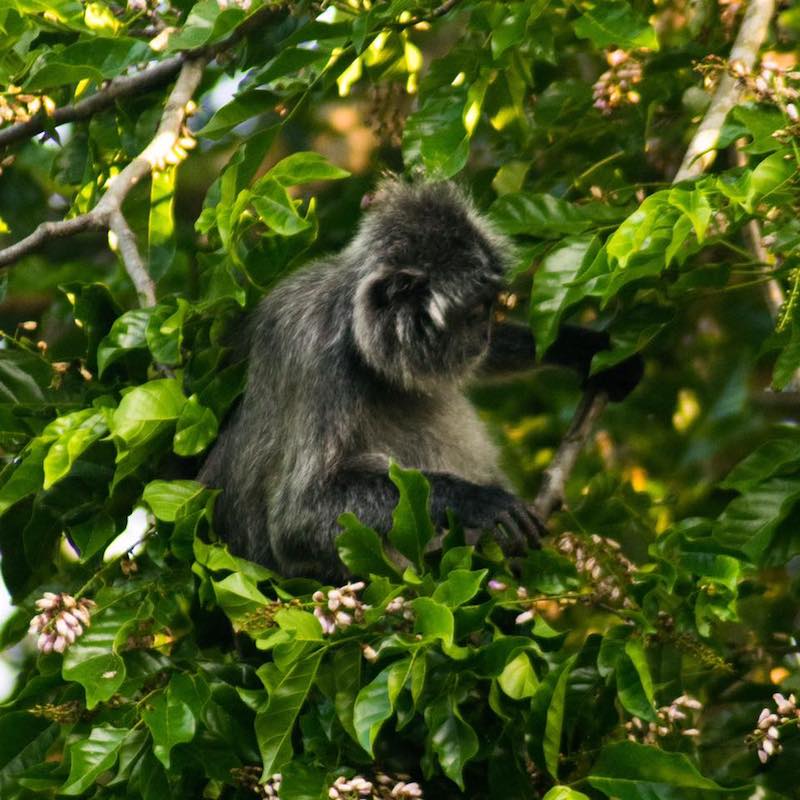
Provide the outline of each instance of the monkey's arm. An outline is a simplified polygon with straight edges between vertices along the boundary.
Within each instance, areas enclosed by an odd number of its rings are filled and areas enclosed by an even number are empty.
[[[341,530],[337,521],[342,512],[351,511],[366,525],[383,534],[388,532],[392,524],[392,512],[399,498],[399,492],[386,474],[367,470],[348,470],[338,474],[323,485],[309,491],[302,504],[313,511],[313,517],[303,525],[304,530],[288,528],[273,530],[271,545],[282,574],[317,574],[329,566],[334,570],[322,576],[329,580],[336,580],[345,576],[336,552],[335,540]],[[446,473],[425,473],[431,488],[431,517],[437,527],[447,526],[447,509],[451,509],[466,529],[492,530],[504,551],[511,555],[520,555],[528,547],[537,545],[545,530],[543,524],[529,507],[518,498],[500,487],[480,485]]]
[[[607,392],[611,400],[623,400],[635,387],[643,375],[643,359],[637,354],[589,379],[589,372],[592,359],[595,354],[610,347],[610,338],[606,332],[570,325],[562,325],[556,340],[544,354],[543,363],[567,367],[574,370],[590,387]],[[534,368],[536,364],[536,346],[534,337],[528,326],[511,322],[504,322],[493,326],[488,355],[481,369],[482,374],[488,377],[512,374]]]

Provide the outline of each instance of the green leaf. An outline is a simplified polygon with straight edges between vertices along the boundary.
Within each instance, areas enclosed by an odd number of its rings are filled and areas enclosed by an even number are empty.
[[[200,0],[193,7],[183,26],[176,31],[168,40],[167,51],[172,52],[196,48],[219,40],[231,32],[247,16],[245,12],[239,8],[228,8],[224,9],[214,0]]]
[[[284,186],[273,178],[266,178],[259,181],[258,194],[251,197],[251,203],[261,219],[267,226],[277,233],[284,236],[293,236],[309,228],[311,223],[299,215],[295,204],[289,196]]]
[[[543,800],[589,800],[588,796],[578,791],[565,786],[556,786],[552,788],[544,795]]]
[[[736,797],[743,793],[749,794],[750,788],[725,788],[701,775],[689,759],[683,754],[666,752],[657,748],[627,741],[605,745],[588,778],[590,784],[609,796],[625,800],[698,800],[716,797]]]
[[[389,477],[398,489],[400,495],[398,503],[393,512],[393,525],[387,537],[397,550],[414,564],[421,573],[423,570],[423,557],[426,545],[435,536],[435,530],[430,518],[429,505],[430,487],[425,477],[418,470],[404,470],[394,463],[389,467]]]
[[[720,485],[722,488],[731,489],[744,493],[755,488],[758,484],[786,469],[794,469],[800,466],[800,438],[796,429],[786,427],[781,434],[781,438],[770,440],[761,445],[732,469],[728,475]]]
[[[152,381],[132,389],[125,394],[112,418],[111,433],[121,439],[131,448],[142,445],[175,422],[180,415],[186,399],[177,380],[172,378]]]
[[[590,39],[597,48],[618,47],[626,50],[639,49],[659,50],[659,45],[655,30],[648,22],[636,15],[627,3],[608,3],[598,4],[587,10],[573,24],[576,37]]]
[[[333,659],[333,672],[335,685],[334,706],[338,717],[343,727],[354,741],[358,742],[358,736],[354,724],[354,709],[361,682],[361,674],[363,658],[361,647],[356,641],[336,649]]]
[[[89,738],[80,738],[69,744],[67,751],[70,762],[70,770],[68,778],[59,790],[60,794],[71,796],[81,795],[94,784],[97,778],[115,764],[122,744],[130,731],[126,729],[113,727],[107,723],[92,728]]]
[[[109,700],[121,686],[126,677],[126,669],[124,661],[117,651],[120,643],[118,640],[125,625],[137,618],[137,609],[120,604],[116,604],[98,610],[91,616],[91,626],[65,651],[61,673],[66,681],[74,681],[82,685],[85,691],[87,708],[92,709],[99,703]]]
[[[705,193],[699,189],[689,190],[676,187],[671,190],[668,197],[669,204],[681,210],[690,220],[699,242],[702,242],[712,215],[712,209]]]
[[[446,579],[436,587],[433,596],[434,600],[451,608],[455,608],[464,604],[477,594],[487,573],[487,569],[474,571],[459,569],[454,569],[448,574]]]
[[[167,687],[158,691],[146,701],[141,710],[141,717],[152,735],[154,754],[167,770],[171,767],[170,752],[175,745],[191,741],[194,737],[196,729],[196,715],[201,710],[202,702],[198,702],[191,679],[181,673],[174,673]]]
[[[629,216],[609,239],[606,248],[610,258],[616,259],[620,269],[624,269],[635,255],[641,252],[651,251],[666,235],[671,239],[671,233],[677,214],[667,202],[671,192],[663,191],[647,197],[638,208]],[[659,264],[659,269],[664,265],[662,260]]]
[[[0,716],[0,797],[15,797],[14,792],[18,790],[20,777],[30,768],[45,761],[50,749],[61,734],[60,726],[42,718],[35,717],[28,711],[4,711]]]
[[[181,510],[196,502],[202,495],[208,491],[204,485],[192,480],[178,480],[172,481],[154,480],[147,484],[144,490],[142,498],[157,518],[169,522],[174,522]]]
[[[336,538],[336,544],[340,559],[354,575],[365,577],[372,575],[380,575],[393,579],[398,578],[399,574],[398,570],[385,554],[380,538],[376,532],[364,525],[351,512],[346,512],[338,517],[338,522],[345,530]]]
[[[154,170],[151,175],[151,181],[148,232],[148,267],[150,275],[157,281],[164,275],[172,264],[176,251],[174,209],[175,187],[177,167],[173,165],[167,165],[165,169]],[[157,358],[160,363],[178,363],[175,361],[167,361]]]
[[[127,67],[149,59],[152,54],[146,43],[125,37],[92,37],[91,40],[81,41],[62,48],[57,46],[47,50],[33,65],[30,75],[25,83],[25,89],[30,92],[37,92],[49,88],[89,80],[99,83],[104,80],[113,78],[121,74]]]
[[[570,673],[576,657],[573,656],[559,668],[558,675],[553,686],[547,707],[545,727],[543,738],[543,749],[546,767],[549,774],[556,780],[558,779],[558,769],[564,720],[565,702]]]
[[[295,662],[281,677],[279,682],[271,688],[266,684],[269,691],[269,699],[266,709],[256,714],[255,723],[255,732],[263,764],[264,774],[270,775],[276,772],[292,758],[291,736],[296,718],[314,681],[324,650],[317,650]]]
[[[217,436],[218,430],[218,422],[213,412],[208,408],[200,404],[197,395],[192,395],[186,402],[177,420],[176,431],[173,441],[173,450],[177,455],[189,457],[197,455],[204,451],[214,440]]]
[[[415,617],[414,632],[422,635],[423,640],[432,639],[439,639],[446,645],[452,645],[454,634],[454,621],[453,612],[446,606],[426,597],[419,597],[411,602]]]
[[[281,160],[267,172],[267,177],[275,180],[283,186],[287,187],[312,182],[341,179],[350,176],[349,172],[332,164],[323,156],[315,152],[297,152]]]
[[[797,166],[792,153],[786,148],[772,154],[760,162],[749,176],[747,197],[745,203],[745,207],[748,211],[752,211],[755,205],[788,184],[797,175]]]
[[[16,467],[0,489],[0,515],[4,514],[19,501],[36,493],[42,485],[44,479],[43,462],[50,443],[40,438],[33,440],[21,457],[21,461]]]
[[[537,677],[527,653],[521,652],[507,664],[497,679],[498,683],[505,694],[515,700],[520,700],[534,695],[539,684]]]
[[[430,99],[416,112],[407,119],[403,135],[403,154],[407,169],[416,166],[422,167],[428,174],[442,179],[451,177],[463,169],[469,156],[469,137],[463,123],[464,98],[457,95],[442,98]]]
[[[183,340],[183,324],[189,310],[189,305],[186,300],[178,297],[176,309],[169,305],[162,305],[155,308],[148,322],[145,333],[146,341],[155,361],[160,364],[175,366],[181,362],[181,351]]]
[[[559,239],[566,235],[577,235],[591,225],[591,219],[577,206],[547,194],[537,194],[522,192],[504,195],[494,202],[490,210],[490,217],[500,230],[510,235],[521,235],[549,239]]]
[[[383,724],[394,713],[397,697],[409,677],[414,657],[409,657],[392,664],[380,672],[377,677],[358,692],[353,711],[353,725],[358,743],[372,756],[374,742]]]
[[[536,272],[531,295],[530,322],[536,343],[537,354],[540,359],[549,347],[556,339],[563,316],[569,309],[581,300],[585,289],[571,285],[578,275],[594,261],[599,248],[599,242],[594,237],[581,239],[567,239],[543,259]]]
[[[291,632],[296,640],[303,641],[322,641],[323,637],[321,625],[315,616],[310,612],[295,608],[285,608],[276,613],[274,619],[281,629]]]
[[[84,409],[59,418],[61,432],[58,437],[51,445],[43,461],[44,474],[43,489],[47,490],[60,480],[68,475],[75,461],[95,442],[108,432],[107,415],[101,411],[90,409]],[[47,435],[47,428],[42,434]]]
[[[714,526],[713,533],[715,540],[721,544],[744,553],[750,560],[758,563],[768,551],[775,531],[781,521],[786,518],[791,510],[800,498],[800,481],[774,477],[760,484],[741,496],[731,501]]]
[[[249,89],[240,92],[230,101],[215,111],[211,118],[196,134],[199,137],[214,139],[220,139],[232,129],[238,125],[257,117],[275,104],[276,97],[273,92],[260,89]],[[320,58],[318,53],[310,53],[316,59]]]
[[[474,730],[463,718],[452,694],[445,694],[435,699],[425,710],[425,720],[428,728],[431,746],[445,774],[464,791],[463,771],[465,764],[478,753],[479,747],[478,738]]]
[[[132,350],[136,351],[145,350],[147,346],[145,335],[147,324],[153,312],[152,308],[146,309],[136,309],[126,312],[115,320],[108,334],[100,341],[97,352],[97,360],[99,372],[99,377],[103,377],[105,371],[109,366],[122,358]]]

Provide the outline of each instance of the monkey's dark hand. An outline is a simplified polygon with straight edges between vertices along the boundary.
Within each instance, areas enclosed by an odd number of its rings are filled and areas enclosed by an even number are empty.
[[[588,378],[584,384],[585,389],[592,391],[601,391],[606,393],[611,401],[615,402],[624,400],[639,383],[644,373],[644,359],[638,353],[612,367]]]
[[[529,505],[514,495],[498,487],[488,487],[480,486],[472,495],[462,508],[453,509],[466,529],[475,531],[477,536],[468,538],[478,540],[481,531],[490,530],[506,555],[511,556],[523,555],[528,548],[541,548],[541,537],[547,533],[544,523]]]

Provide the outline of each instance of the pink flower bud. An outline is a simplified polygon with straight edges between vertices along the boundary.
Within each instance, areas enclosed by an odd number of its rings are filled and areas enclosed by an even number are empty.
[[[518,625],[524,624],[530,621],[534,618],[535,614],[534,609],[529,609],[519,614],[515,619],[515,623]]]
[[[495,579],[491,579],[488,583],[488,588],[493,591],[503,591],[507,589],[507,585],[503,582]]]

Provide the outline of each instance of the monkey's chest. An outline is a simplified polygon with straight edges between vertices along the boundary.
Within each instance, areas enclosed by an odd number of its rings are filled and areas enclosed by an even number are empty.
[[[409,414],[399,413],[385,416],[375,433],[379,452],[405,467],[456,475],[472,482],[484,484],[505,484],[506,480],[498,466],[498,451],[474,409],[464,397],[457,397],[434,409],[427,409],[425,413]]]

